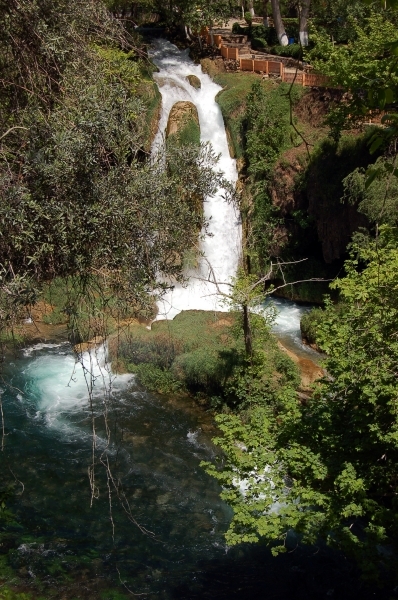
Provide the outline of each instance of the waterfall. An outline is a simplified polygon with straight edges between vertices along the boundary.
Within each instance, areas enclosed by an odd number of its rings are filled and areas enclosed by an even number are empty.
[[[158,319],[170,319],[183,310],[192,309],[226,311],[228,308],[211,280],[210,264],[217,281],[222,283],[219,288],[224,292],[230,291],[228,284],[236,274],[241,253],[241,228],[238,211],[223,199],[223,190],[219,190],[214,197],[207,198],[204,204],[204,214],[210,223],[208,236],[200,242],[200,249],[205,258],[200,258],[197,269],[186,272],[189,281],[185,288],[177,283],[173,290],[167,293],[158,304]],[[230,157],[226,133],[221,111],[215,100],[215,95],[222,89],[201,71],[201,65],[195,65],[188,55],[188,50],[180,51],[172,44],[164,40],[156,40],[150,56],[160,71],[155,75],[162,97],[162,109],[158,132],[153,143],[153,152],[157,151],[163,143],[170,110],[175,103],[181,101],[191,101],[198,110],[202,142],[210,142],[216,154],[221,154],[217,168],[223,172],[227,180],[236,183],[237,179],[236,161]],[[195,89],[189,83],[186,77],[191,74],[197,76],[201,82],[201,89]]]

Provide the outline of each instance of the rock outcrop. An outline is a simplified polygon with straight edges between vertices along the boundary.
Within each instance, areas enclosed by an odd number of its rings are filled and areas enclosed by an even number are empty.
[[[199,119],[197,110],[195,105],[188,101],[181,101],[174,104],[170,112],[166,132],[166,136],[168,137],[179,132],[192,121],[199,127]]]
[[[188,75],[187,78],[188,82],[189,80],[190,85],[196,89],[200,89],[201,87],[201,82],[200,80],[197,76],[193,75]]]

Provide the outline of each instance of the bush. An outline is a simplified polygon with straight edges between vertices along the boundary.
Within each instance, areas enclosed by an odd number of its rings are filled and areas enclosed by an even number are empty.
[[[188,389],[194,392],[211,390],[217,392],[221,387],[221,377],[219,371],[219,361],[218,352],[211,352],[206,348],[199,348],[192,352],[184,354],[176,358],[173,365],[173,373],[179,380],[183,380]]]
[[[261,38],[253,38],[251,42],[251,45],[252,49],[257,50],[263,50],[268,48],[266,40],[265,40]]]
[[[232,26],[232,33],[235,34],[243,34],[244,32],[244,28],[242,28],[238,22],[234,22]]]
[[[276,33],[276,29],[273,27],[265,27],[264,25],[260,25],[253,28],[252,32],[253,38],[258,39],[262,39],[266,41],[268,46],[272,46],[278,43],[278,38]]]
[[[271,53],[278,56],[289,57],[296,59],[302,59],[302,49],[300,44],[292,44],[287,46],[276,46],[271,49]]]
[[[309,344],[317,344],[317,329],[323,319],[325,315],[325,311],[320,308],[314,308],[303,315],[301,319],[300,324],[301,333],[303,340]]]
[[[250,27],[252,24],[252,19],[253,19],[252,15],[248,10],[246,13],[245,11],[244,18],[245,20],[248,24]]]
[[[176,393],[182,390],[182,384],[174,378],[171,372],[167,370],[164,370],[152,364],[144,363],[139,365],[129,365],[129,371],[135,373],[137,381],[148,390],[154,392],[162,394],[167,394]]]

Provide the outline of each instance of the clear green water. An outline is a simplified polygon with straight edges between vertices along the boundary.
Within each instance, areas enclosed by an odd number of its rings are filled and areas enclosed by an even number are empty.
[[[69,345],[38,346],[3,366],[3,405],[6,423],[5,451],[0,455],[2,480],[20,480],[15,488],[16,494],[11,504],[15,522],[0,526],[0,578],[2,564],[16,584],[36,597],[117,599],[129,595],[122,581],[135,593],[144,593],[146,599],[210,599],[249,598],[284,599],[294,594],[294,598],[374,598],[373,592],[361,590],[351,566],[324,550],[300,549],[277,559],[272,558],[268,549],[260,546],[227,549],[222,537],[231,515],[230,509],[219,500],[219,487],[199,467],[200,460],[215,458],[216,450],[210,441],[215,432],[210,418],[189,400],[156,397],[138,389],[126,375],[112,381],[112,393],[107,402],[108,420],[112,442],[107,449],[103,414],[104,408],[103,381],[97,366],[91,366],[95,382],[92,412],[89,405],[84,374],[80,366],[76,367]],[[130,521],[115,493],[112,497],[112,512],[115,528],[113,540],[105,471],[99,463],[96,467],[96,481],[100,494],[91,507],[88,473],[92,452],[92,414],[96,425],[96,459],[109,460],[113,475],[130,506],[133,518],[154,535],[147,534]]]

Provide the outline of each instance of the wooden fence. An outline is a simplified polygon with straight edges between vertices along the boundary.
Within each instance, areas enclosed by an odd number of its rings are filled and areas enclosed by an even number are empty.
[[[220,51],[223,58],[239,61],[241,71],[248,71],[261,73],[267,76],[272,75],[280,77],[283,82],[312,87],[327,87],[329,84],[329,79],[325,76],[314,73],[308,73],[291,69],[287,70],[282,62],[274,60],[244,57],[239,58],[239,46],[224,45],[221,34],[213,33],[213,39],[208,30],[202,30],[201,34],[206,40],[208,44],[216,46]]]
[[[287,70],[284,66],[282,62],[262,59],[256,59],[242,58],[239,59],[241,71],[248,71],[262,73],[265,75],[275,75],[281,78],[283,82],[290,83],[294,83],[298,85],[313,87],[326,87],[330,84],[328,77],[314,73],[308,73],[301,71],[296,71],[293,69]]]
[[[229,47],[222,45],[221,45],[220,49],[222,57],[228,59],[238,60],[239,58],[239,48],[237,47]]]

